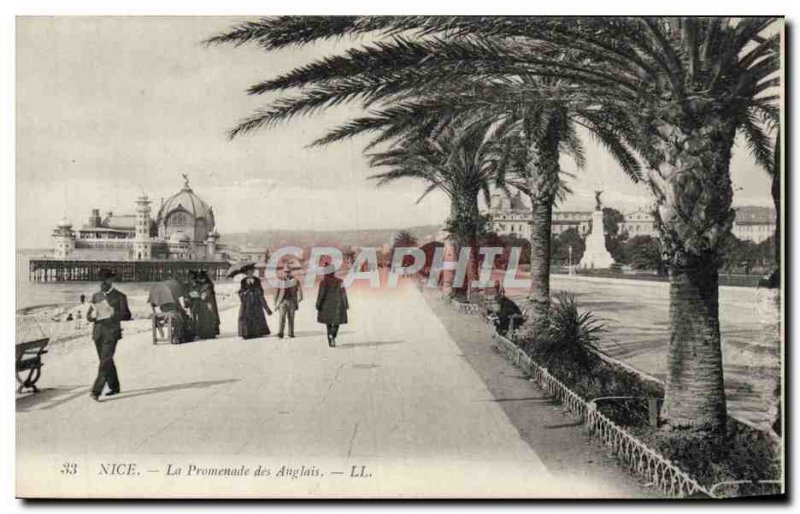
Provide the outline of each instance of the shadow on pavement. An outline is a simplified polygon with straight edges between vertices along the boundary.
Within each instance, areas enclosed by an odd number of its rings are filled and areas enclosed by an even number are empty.
[[[27,411],[34,407],[43,403],[53,401],[53,402],[37,410],[44,410],[53,408],[68,402],[74,399],[82,397],[88,394],[90,388],[89,385],[73,385],[48,388],[40,388],[39,393],[31,393],[16,399],[16,412],[23,412]]]
[[[295,338],[314,336],[325,336],[326,332],[323,330],[308,330],[304,331],[295,331]],[[352,331],[339,330],[338,335],[345,335],[353,333]]]
[[[348,349],[367,347],[376,347],[380,346],[401,344],[405,342],[405,340],[391,340],[389,341],[381,341],[369,342],[353,343],[337,344],[336,349]]]
[[[167,386],[132,390],[130,391],[124,391],[120,394],[112,397],[103,397],[102,402],[111,401],[122,400],[134,397],[160,393],[190,389],[202,389],[215,386],[220,385],[238,382],[240,379],[227,379],[225,380],[220,380],[198,381],[180,384],[175,384]]]
[[[294,334],[296,338],[312,336],[325,336],[325,330],[304,330],[306,331],[300,330],[302,331],[295,331]],[[344,333],[343,331],[339,333]]]
[[[574,421],[576,422],[571,422],[567,423],[550,425],[544,425],[543,428],[548,429],[557,429],[582,426],[580,425],[584,424],[580,421]]]
[[[556,403],[554,399],[546,397],[540,397],[533,396],[531,397],[509,398],[493,398],[488,401],[497,402],[523,402],[521,401],[530,402],[535,402],[549,404],[554,404]]]

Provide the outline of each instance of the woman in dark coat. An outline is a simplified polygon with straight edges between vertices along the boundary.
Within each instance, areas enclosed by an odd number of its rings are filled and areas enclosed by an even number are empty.
[[[212,282],[205,271],[200,271],[194,274],[189,295],[191,300],[191,310],[197,336],[201,339],[210,339],[216,337],[220,332],[219,328],[220,322],[214,287]]]
[[[339,326],[347,323],[347,311],[349,307],[346,292],[341,279],[337,278],[332,270],[320,281],[316,306],[318,312],[317,321],[326,325],[328,343],[330,347],[335,347]]]
[[[241,338],[248,339],[269,335],[270,331],[266,320],[265,313],[270,316],[272,312],[268,306],[260,280],[254,276],[255,265],[243,269],[247,276],[241,282],[241,286],[238,293],[241,301],[238,322],[238,333]]]

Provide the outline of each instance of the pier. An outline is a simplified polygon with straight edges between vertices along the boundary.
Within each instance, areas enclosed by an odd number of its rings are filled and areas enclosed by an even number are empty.
[[[124,282],[139,281],[144,282],[159,281],[174,277],[187,277],[190,270],[204,269],[213,280],[224,278],[230,265],[228,261],[212,260],[207,261],[159,260],[138,261],[86,260],[61,260],[40,258],[29,260],[29,281],[38,282],[97,281],[99,270],[104,268],[113,270],[117,275],[117,280]]]

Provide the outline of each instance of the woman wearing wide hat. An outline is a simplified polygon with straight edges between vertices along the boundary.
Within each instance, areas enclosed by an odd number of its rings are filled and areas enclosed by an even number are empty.
[[[347,311],[349,307],[346,292],[342,280],[335,276],[335,269],[328,261],[324,265],[324,276],[320,282],[319,287],[316,308],[318,312],[317,321],[326,325],[327,339],[329,347],[335,347],[339,326],[347,323]]]
[[[271,316],[272,312],[267,303],[260,279],[255,276],[255,264],[248,264],[238,269],[235,273],[243,273],[247,276],[241,280],[239,295],[241,302],[238,321],[238,335],[245,339],[256,338],[271,334],[264,313]]]

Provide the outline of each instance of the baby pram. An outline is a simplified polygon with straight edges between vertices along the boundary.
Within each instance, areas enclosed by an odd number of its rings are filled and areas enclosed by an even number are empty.
[[[185,287],[175,278],[154,284],[149,290],[148,301],[153,309],[153,326],[152,330],[153,344],[157,344],[159,340],[166,340],[173,344],[177,344],[194,340],[194,332],[191,319],[180,303],[180,298],[186,295]]]

